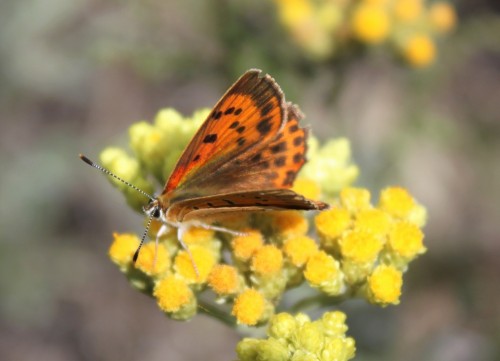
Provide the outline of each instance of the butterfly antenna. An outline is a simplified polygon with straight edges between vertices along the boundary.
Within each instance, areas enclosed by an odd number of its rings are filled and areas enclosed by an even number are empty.
[[[153,197],[142,190],[133,185],[117,176],[108,170],[95,163],[91,160],[85,156],[81,154],[79,154],[80,159],[82,160],[89,165],[99,170],[108,175],[113,177],[118,180],[122,182],[133,189],[147,197],[151,200],[155,200]]]
[[[135,264],[137,260],[141,249],[149,230],[153,217],[149,217],[148,222],[147,224],[144,232],[139,245],[134,254],[133,259],[133,263]],[[156,262],[156,254],[155,256],[155,264]]]

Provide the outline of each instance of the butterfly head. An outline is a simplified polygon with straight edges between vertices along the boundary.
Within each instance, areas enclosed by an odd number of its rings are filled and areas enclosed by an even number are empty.
[[[160,220],[164,219],[164,212],[162,207],[158,199],[152,199],[148,204],[143,207],[143,210],[147,216],[151,217],[155,219]]]

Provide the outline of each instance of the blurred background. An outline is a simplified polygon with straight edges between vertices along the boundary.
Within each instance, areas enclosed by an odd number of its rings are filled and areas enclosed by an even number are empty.
[[[140,233],[144,223],[103,176],[78,160],[80,151],[94,159],[106,145],[127,145],[127,129],[133,122],[152,119],[159,109],[170,106],[189,116],[197,108],[213,106],[226,89],[248,68],[259,68],[274,76],[289,100],[299,104],[318,138],[349,137],[361,175],[356,184],[371,189],[374,194],[387,185],[404,185],[429,211],[425,242],[429,250],[406,273],[401,305],[383,309],[353,300],[341,306],[348,316],[349,334],[356,339],[357,360],[500,360],[500,5],[493,0],[434,3],[421,0],[314,0],[208,1],[2,0],[0,20],[0,360],[232,360],[239,336],[236,332],[201,314],[187,324],[165,318],[152,300],[133,290],[106,255],[114,231]]]

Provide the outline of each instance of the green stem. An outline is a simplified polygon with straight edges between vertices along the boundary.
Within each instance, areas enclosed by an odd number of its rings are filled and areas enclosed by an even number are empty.
[[[235,320],[230,315],[209,303],[198,299],[198,306],[200,313],[208,315],[220,321],[230,327],[235,328],[236,324]]]

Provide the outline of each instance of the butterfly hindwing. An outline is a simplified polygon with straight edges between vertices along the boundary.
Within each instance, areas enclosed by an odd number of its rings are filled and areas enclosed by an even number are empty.
[[[197,183],[207,175],[216,171],[220,166],[229,162],[240,154],[244,154],[254,147],[272,140],[284,125],[286,113],[283,93],[274,80],[268,75],[261,77],[261,70],[249,70],[233,85],[221,99],[195,135],[181,156],[165,187],[163,194],[175,190],[179,192]]]
[[[300,210],[320,210],[329,207],[326,203],[310,200],[289,189],[271,189],[269,190],[263,190],[231,193],[188,199],[173,203],[168,210],[169,214],[169,218],[177,222],[183,222],[211,217],[221,213],[244,211],[281,210],[291,209]]]

